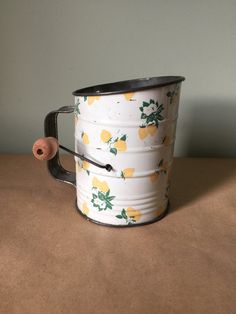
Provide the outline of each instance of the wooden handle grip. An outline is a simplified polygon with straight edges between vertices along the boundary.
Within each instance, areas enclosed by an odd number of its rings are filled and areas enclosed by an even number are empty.
[[[47,137],[43,138],[39,138],[33,145],[32,150],[34,156],[39,160],[49,160],[53,158],[56,154],[58,150],[59,146],[59,144],[56,138],[52,137]]]

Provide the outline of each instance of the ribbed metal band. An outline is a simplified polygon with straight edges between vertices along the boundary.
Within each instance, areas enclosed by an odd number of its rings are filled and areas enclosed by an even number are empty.
[[[77,211],[82,217],[88,221],[89,221],[102,226],[118,228],[125,228],[136,227],[145,225],[153,223],[158,221],[162,219],[166,216],[169,211],[170,204],[168,199],[168,201],[167,206],[164,212],[160,215],[156,217],[156,218],[146,222],[133,224],[131,225],[121,225],[109,224],[98,221],[88,217],[84,214],[82,213],[77,204],[77,199],[76,197],[75,203],[75,207]]]

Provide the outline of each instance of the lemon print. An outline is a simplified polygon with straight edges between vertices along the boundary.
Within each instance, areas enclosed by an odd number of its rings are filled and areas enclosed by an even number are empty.
[[[104,181],[102,182],[95,177],[94,177],[92,181],[92,183],[93,187],[98,189],[104,193],[106,193],[109,189],[109,188],[108,184]]]
[[[141,140],[145,139],[148,135],[154,136],[157,130],[157,126],[153,124],[151,125],[149,125],[145,127],[140,127],[138,133]]]
[[[136,169],[132,168],[127,168],[123,170],[122,169],[121,175],[124,179],[127,178],[132,177],[134,173],[134,170]]]
[[[102,141],[107,144],[109,150],[112,154],[117,155],[117,152],[120,151],[125,151],[127,148],[126,142],[127,136],[126,134],[121,135],[116,138],[112,137],[111,133],[108,131],[104,129],[103,129],[100,135]]]
[[[105,193],[109,190],[109,188],[106,182],[104,181],[102,182],[101,182],[100,186],[100,190]]]
[[[89,168],[90,163],[84,160],[82,166],[83,169],[86,170]]]
[[[148,135],[147,128],[146,127],[143,127],[139,128],[139,129],[138,133],[141,140],[145,139]]]
[[[89,211],[89,209],[86,202],[84,202],[82,208],[82,210],[83,214],[88,215]]]
[[[88,143],[89,145],[89,138],[87,134],[86,133],[82,133],[82,139],[83,143],[87,145]]]
[[[157,126],[155,125],[148,125],[147,128],[147,133],[152,136],[154,135],[157,130]]]
[[[156,173],[151,174],[149,177],[152,183],[156,182],[159,177],[159,172],[154,172]]]
[[[100,100],[98,99],[102,96],[88,96],[88,105],[92,105],[95,100]]]
[[[121,212],[117,215],[116,214],[116,218],[120,219],[125,220],[126,224],[131,225],[140,220],[141,216],[141,212],[138,210],[133,209],[135,208],[130,207],[125,210],[124,207]]]
[[[88,170],[90,163],[86,161],[83,161],[81,166],[80,164],[77,160],[76,165],[76,172],[81,172],[83,168],[85,171],[86,169],[86,171],[89,176],[89,172]]]
[[[127,149],[126,142],[122,140],[118,140],[118,141],[114,143],[114,147],[119,151],[125,151]]]
[[[124,96],[128,102],[129,101],[130,101],[134,94],[135,93],[125,93]]]
[[[94,188],[98,188],[99,190],[100,186],[100,182],[101,183],[95,176],[92,181],[92,184]]]
[[[131,207],[130,207],[126,209],[126,212],[129,217],[130,218],[134,220],[136,222],[140,220],[141,216],[141,214],[139,210],[136,210]]]
[[[101,140],[106,143],[107,142],[112,138],[110,137],[112,137],[110,132],[106,130],[102,130],[101,135]]]

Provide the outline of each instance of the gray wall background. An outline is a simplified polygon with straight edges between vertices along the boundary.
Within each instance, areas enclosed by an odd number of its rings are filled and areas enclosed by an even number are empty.
[[[184,75],[186,79],[182,86],[182,94],[175,150],[175,156],[205,156],[236,157],[236,0],[207,0],[201,1],[177,0],[115,0],[0,0],[0,34],[1,38],[0,61],[0,128],[0,152],[29,153],[33,142],[37,137],[43,136],[43,120],[46,113],[62,105],[73,104],[73,98],[71,94],[73,90],[95,84],[147,76],[172,75]],[[73,123],[72,116],[60,118],[60,130],[61,142],[73,148]]]

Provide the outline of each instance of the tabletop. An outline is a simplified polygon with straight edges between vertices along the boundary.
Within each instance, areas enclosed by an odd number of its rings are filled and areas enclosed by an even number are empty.
[[[11,314],[63,313],[67,314],[108,313],[150,313],[202,313],[227,314],[236,313],[236,159],[192,158],[175,158],[170,195],[170,213],[159,222],[135,228],[118,229],[101,226],[87,221],[75,211],[75,189],[71,186],[55,181],[48,173],[46,163],[37,161],[31,155],[2,155],[0,159],[0,313]],[[73,170],[73,157],[63,156],[63,164]]]

